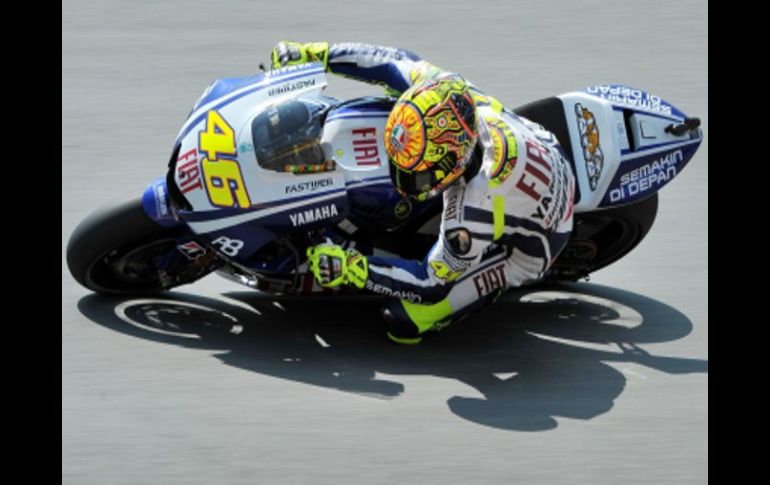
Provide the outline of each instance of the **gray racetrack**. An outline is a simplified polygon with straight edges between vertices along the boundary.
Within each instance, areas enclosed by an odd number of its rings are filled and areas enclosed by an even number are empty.
[[[687,169],[661,193],[659,217],[648,238],[627,258],[594,276],[592,283],[510,295],[493,307],[415,348],[400,348],[384,341],[372,301],[275,302],[213,276],[165,297],[175,302],[111,300],[91,295],[72,280],[62,257],[62,481],[67,484],[146,483],[703,483],[708,481],[708,12],[706,1],[464,2],[352,2],[221,2],[65,0],[62,8],[62,254],[74,226],[95,207],[124,193],[136,194],[153,178],[163,175],[172,141],[192,104],[213,78],[252,74],[277,40],[355,40],[408,47],[440,66],[460,72],[510,107],[594,83],[620,82],[655,92],[704,122],[705,142]],[[346,96],[377,93],[377,89],[333,77],[330,94]],[[165,335],[145,329],[160,324],[193,336]],[[146,326],[130,325],[116,315]]]

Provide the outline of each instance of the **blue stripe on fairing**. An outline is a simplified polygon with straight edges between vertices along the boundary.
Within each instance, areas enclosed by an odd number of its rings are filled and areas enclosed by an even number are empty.
[[[338,188],[331,190],[305,195],[277,200],[254,205],[247,209],[231,208],[224,208],[205,211],[181,212],[185,221],[192,222],[200,222],[228,217],[262,210],[299,201],[313,198],[338,192],[344,191],[346,189]],[[354,181],[346,182],[346,186],[354,185],[362,183],[366,183],[380,180],[384,182],[390,178],[389,176],[380,176]]]
[[[344,187],[330,190],[296,197],[289,198],[253,205],[249,208],[245,209],[233,208],[225,208],[206,211],[180,212],[184,220],[188,222],[200,222],[213,220],[260,211],[262,210],[308,199],[315,198],[339,192],[345,192]]]
[[[323,73],[324,69],[316,69],[297,73],[296,75],[280,78],[276,83],[276,78],[265,79],[251,89],[245,91],[222,101],[199,114],[180,135],[176,138],[175,145],[183,138],[199,123],[200,123],[210,110],[215,110],[227,105],[240,98],[264,89],[301,77],[306,77],[312,75]]]
[[[302,231],[314,227],[330,224],[346,216],[348,209],[345,197],[341,196],[321,201],[311,202],[304,206],[287,209],[240,222],[224,227],[208,230],[197,228],[192,229],[198,233],[205,236],[210,241],[220,236],[224,236],[233,239],[239,239],[245,243],[244,247],[240,250],[236,259],[247,265],[247,259],[257,250],[269,242],[276,239],[279,235],[294,231]],[[310,210],[311,211],[330,205],[336,206],[339,215],[295,225],[291,220],[291,215]]]

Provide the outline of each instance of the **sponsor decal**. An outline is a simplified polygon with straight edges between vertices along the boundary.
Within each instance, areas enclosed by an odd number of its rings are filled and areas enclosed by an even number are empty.
[[[238,152],[242,153],[249,152],[253,152],[254,148],[253,144],[247,143],[241,143],[238,148]]]
[[[444,217],[445,221],[455,220],[459,222],[463,222],[460,216],[460,210],[458,210],[462,205],[460,203],[464,193],[464,189],[459,190],[452,190],[447,192],[446,201],[446,207],[444,211]]]
[[[499,289],[504,289],[506,286],[506,282],[504,270],[505,263],[501,263],[490,268],[484,270],[472,278],[479,298],[481,298]]]
[[[513,170],[517,161],[517,145],[515,137],[509,126],[503,121],[499,119],[491,117],[484,118],[489,126],[489,131],[494,149],[494,153],[493,160],[490,171],[490,178],[502,183],[509,177]]]
[[[553,153],[534,140],[526,140],[527,160],[524,170],[517,183],[517,187],[537,202],[537,207],[530,217],[541,222],[544,227],[552,227],[557,221],[561,220],[572,206],[572,188],[568,171],[570,170],[560,155]]]
[[[196,149],[191,149],[177,158],[176,166],[177,178],[182,193],[185,194],[193,190],[202,189],[203,187],[200,168],[198,164]]]
[[[333,184],[333,179],[330,177],[328,178],[289,185],[285,187],[285,194],[290,194],[306,192],[312,192],[320,188],[332,186]]]
[[[615,203],[630,197],[652,191],[668,182],[672,178],[677,175],[677,166],[684,161],[684,156],[682,150],[676,150],[621,175],[619,181],[619,186],[610,190],[609,194],[610,202]]]
[[[190,241],[176,246],[177,248],[188,260],[195,260],[201,257],[207,253],[206,249],[194,241]]]
[[[375,128],[360,128],[352,130],[353,141],[352,142],[356,165],[361,166],[381,166],[378,149],[378,140],[377,133]]]
[[[328,204],[323,206],[309,209],[297,213],[289,214],[289,217],[293,226],[296,227],[307,224],[320,221],[338,216],[338,211],[336,205],[332,204]]]
[[[167,195],[164,186],[161,184],[156,184],[154,190],[156,205],[156,209],[158,218],[167,217],[169,214]]]
[[[454,271],[445,262],[438,260],[432,260],[429,264],[433,271],[436,278],[443,280],[447,282],[452,282],[458,278],[463,272],[464,274],[465,269]]]
[[[384,47],[372,44],[351,43],[346,42],[342,43],[335,43],[334,48],[336,55],[340,57],[351,55],[359,56],[370,58],[375,58],[382,57],[387,59],[400,60],[406,58],[404,51],[391,47]]]
[[[600,145],[600,135],[594,114],[579,103],[575,107],[582,151],[588,177],[590,189],[593,191],[596,189],[603,166],[604,157]]]
[[[617,104],[623,104],[668,115],[672,114],[671,106],[664,103],[662,99],[658,96],[647,93],[640,90],[624,86],[597,85],[586,88],[588,93]]]
[[[391,144],[396,151],[402,151],[406,146],[408,142],[408,133],[403,124],[398,124],[393,127],[393,130],[391,136]]]
[[[407,300],[413,303],[421,303],[422,300],[421,296],[411,291],[399,291],[374,283],[370,280],[366,280],[366,289],[375,293]]]
[[[245,243],[241,240],[236,239],[232,239],[225,236],[221,236],[216,239],[212,241],[212,245],[216,246],[221,252],[228,256],[232,257],[237,256],[238,252],[242,249]]]
[[[543,187],[549,187],[551,183],[552,162],[549,151],[538,142],[531,140],[526,140],[527,161],[524,167],[524,170],[515,186],[538,203],[542,198],[541,192],[544,192]],[[539,186],[541,190],[535,190]]]
[[[279,85],[267,91],[269,96],[274,96],[286,93],[305,88],[310,86],[314,86],[316,83],[316,79],[308,79],[304,80],[300,80]]]
[[[235,207],[246,208],[250,207],[251,203],[247,188],[237,158],[237,149],[235,131],[216,109],[207,112],[205,129],[200,131],[198,137],[198,149],[204,156],[200,163],[208,197],[211,204],[218,207]]]

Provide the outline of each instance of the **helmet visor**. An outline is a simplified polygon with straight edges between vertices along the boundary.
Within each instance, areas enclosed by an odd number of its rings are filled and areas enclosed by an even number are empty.
[[[476,149],[472,148],[467,150],[460,162],[451,162],[449,167],[441,162],[425,170],[415,171],[409,171],[399,168],[393,160],[389,160],[390,174],[392,182],[402,194],[421,199],[432,196],[446,188],[461,176],[473,155]]]
[[[435,171],[431,170],[419,171],[407,171],[398,167],[393,163],[389,163],[391,179],[398,190],[403,194],[414,197],[432,190],[438,183]]]

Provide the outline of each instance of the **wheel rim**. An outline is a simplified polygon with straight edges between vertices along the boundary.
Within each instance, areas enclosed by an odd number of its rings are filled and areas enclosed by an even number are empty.
[[[164,286],[160,279],[160,275],[155,264],[155,259],[166,254],[174,247],[175,238],[165,238],[131,244],[110,250],[92,264],[87,271],[86,279],[90,286],[98,291],[115,292],[126,292],[140,290],[152,291],[162,289]]]

